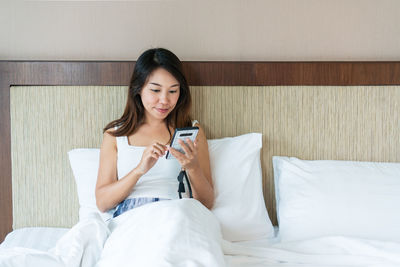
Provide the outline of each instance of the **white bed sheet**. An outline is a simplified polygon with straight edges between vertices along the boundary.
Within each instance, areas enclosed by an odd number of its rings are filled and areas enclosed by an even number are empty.
[[[249,255],[248,251],[261,250],[264,248],[267,248],[279,243],[280,239],[279,240],[278,234],[279,228],[276,226],[274,226],[274,237],[272,238],[253,240],[249,241],[233,242],[225,242],[225,248],[224,252],[225,252],[224,258],[227,266],[230,267],[249,267],[268,266],[264,257],[254,257]],[[240,251],[232,252],[236,255],[229,255],[230,247],[231,244],[238,246],[242,250],[243,248],[243,255],[240,255]]]
[[[227,266],[234,267],[244,266],[247,267],[280,267],[284,266],[299,267],[347,267],[351,266],[356,267],[400,267],[400,243],[355,238],[351,238],[340,236],[327,236],[329,237],[316,238],[307,240],[288,242],[282,242],[276,238],[273,242],[267,240],[256,242],[239,242],[235,243],[223,241],[223,250]]]
[[[14,230],[7,235],[4,241],[0,244],[0,248],[7,248],[20,247],[40,250],[42,251],[46,251],[54,246],[61,237],[63,235],[70,229],[67,228],[41,227],[27,227]]]
[[[301,241],[282,243],[277,237],[270,239],[262,239],[253,241],[237,242],[233,242],[223,241],[222,246],[227,267],[271,267],[294,266],[322,267],[355,266],[363,266],[389,267],[400,266],[400,243],[350,238],[338,236],[320,238]],[[24,228],[16,230],[9,234],[0,246],[0,248],[5,248],[20,247],[39,250],[46,251],[55,246],[60,237],[67,233],[69,229],[65,228],[33,227],[31,228]],[[279,230],[275,227],[276,232]]]

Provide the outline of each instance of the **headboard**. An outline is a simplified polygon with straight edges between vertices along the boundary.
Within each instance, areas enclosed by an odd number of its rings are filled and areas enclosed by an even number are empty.
[[[191,89],[193,102],[193,115],[203,126],[209,139],[237,135],[249,132],[263,132],[262,166],[263,170],[263,189],[266,205],[272,220],[276,225],[276,217],[271,156],[276,155],[296,156],[305,159],[325,159],[383,161],[400,161],[400,62],[184,62],[184,69]],[[18,112],[31,108],[49,104],[55,96],[59,96],[59,101],[68,101],[72,105],[87,94],[84,89],[94,90],[99,94],[99,99],[113,99],[104,103],[103,113],[94,112],[97,121],[101,121],[90,134],[93,138],[86,142],[53,147],[54,158],[68,167],[67,149],[82,146],[100,147],[102,122],[120,115],[120,110],[109,107],[107,103],[125,106],[125,93],[135,62],[23,61],[0,61],[0,242],[14,227],[31,226],[70,226],[47,220],[43,221],[37,220],[32,224],[13,221],[14,216],[41,217],[51,217],[51,211],[45,214],[46,198],[33,209],[29,205],[30,199],[24,198],[25,194],[18,191],[21,186],[35,194],[46,194],[46,180],[34,176],[44,172],[38,165],[38,154],[23,157],[30,142],[48,138],[33,133],[55,134],[54,130],[32,132],[39,122],[33,114],[43,114],[34,110],[25,110],[28,121],[21,119]],[[67,192],[59,190],[75,201],[70,209],[74,216],[71,222],[77,219],[76,194],[72,186]],[[72,172],[66,168],[61,176],[56,176],[51,179],[64,179],[69,185],[73,184]],[[19,166],[28,170],[21,175]],[[41,122],[39,129],[45,128],[47,123]],[[22,126],[31,127],[27,133]],[[84,126],[90,128],[90,121]],[[36,93],[40,98],[34,99]]]

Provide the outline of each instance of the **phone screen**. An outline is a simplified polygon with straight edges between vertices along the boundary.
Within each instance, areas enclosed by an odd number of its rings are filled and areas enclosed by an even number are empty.
[[[188,137],[192,142],[194,142],[198,133],[199,128],[197,127],[187,127],[183,128],[176,128],[171,142],[171,147],[175,149],[184,154],[185,153],[178,141],[180,138],[185,144]],[[166,159],[173,159],[175,158],[168,150],[166,157]]]

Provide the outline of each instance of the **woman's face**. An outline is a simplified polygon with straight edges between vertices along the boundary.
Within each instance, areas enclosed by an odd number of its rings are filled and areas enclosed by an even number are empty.
[[[180,93],[180,86],[178,81],[169,72],[162,68],[158,68],[149,75],[147,83],[143,87],[140,94],[143,105],[145,109],[145,114],[146,120],[164,120],[168,115],[175,107],[177,103]]]

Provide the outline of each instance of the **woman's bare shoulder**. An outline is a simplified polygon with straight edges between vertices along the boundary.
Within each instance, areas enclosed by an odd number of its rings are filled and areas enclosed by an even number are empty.
[[[206,139],[206,137],[205,132],[203,128],[198,121],[196,121],[193,123],[193,127],[194,126],[199,128],[199,131],[196,139],[199,141],[200,140],[201,140],[205,141]]]
[[[117,148],[116,143],[116,137],[113,135],[114,129],[107,129],[103,134],[103,140],[102,147],[106,147],[109,148],[114,147],[115,149]]]

